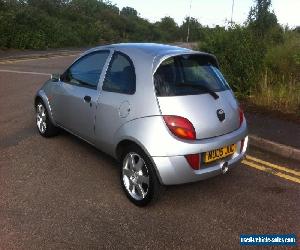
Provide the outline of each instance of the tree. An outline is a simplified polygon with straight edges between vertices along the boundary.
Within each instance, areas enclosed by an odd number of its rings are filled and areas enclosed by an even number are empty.
[[[167,41],[168,42],[175,41],[178,39],[179,35],[179,28],[177,24],[172,17],[165,17],[161,19],[161,21],[156,23],[157,26],[161,32],[163,40]]]
[[[120,13],[122,15],[132,17],[137,17],[138,13],[137,12],[134,8],[128,7],[123,7]]]
[[[50,14],[55,14],[60,8],[64,3],[65,5],[65,1],[61,0],[27,0],[26,2],[29,6],[37,8],[41,10],[43,10]],[[24,3],[25,5],[25,1],[23,1],[23,5]],[[20,1],[21,2],[22,4],[22,1]]]
[[[263,38],[264,38],[267,33],[271,30],[280,26],[278,25],[276,14],[275,16],[274,11],[270,10],[271,6],[271,0],[255,0],[256,5],[252,7],[251,8],[248,17],[247,22],[250,28],[252,28],[258,37]]]
[[[2,0],[0,0],[0,11],[5,10],[5,2]]]
[[[263,59],[261,46],[257,46],[255,38],[250,30],[242,26],[235,25],[228,29],[219,27],[213,28],[206,34],[205,42],[200,43],[200,50],[208,52],[216,55],[220,63],[222,70],[233,89],[239,95],[245,96],[249,94],[259,79]]]
[[[187,36],[188,30],[188,26],[189,28],[189,41],[193,42],[194,41],[198,41],[202,39],[203,39],[203,28],[196,18],[190,17],[185,17],[185,19],[180,27],[180,35],[182,40],[185,41]]]

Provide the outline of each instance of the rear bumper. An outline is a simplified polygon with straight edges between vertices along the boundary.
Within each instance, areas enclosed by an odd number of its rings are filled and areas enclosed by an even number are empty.
[[[220,160],[207,166],[200,167],[200,170],[195,170],[190,167],[184,156],[176,156],[156,157],[152,157],[155,165],[158,172],[159,177],[162,184],[167,185],[181,184],[186,183],[193,182],[205,179],[218,175],[222,173],[222,168],[225,163],[228,163],[229,170],[237,165],[243,158],[247,149],[248,141],[247,135],[244,140],[244,144],[242,152],[240,152],[241,141],[237,141],[237,152],[233,154],[230,158]]]

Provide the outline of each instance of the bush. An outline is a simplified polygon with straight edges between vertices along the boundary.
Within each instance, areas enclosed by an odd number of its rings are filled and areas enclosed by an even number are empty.
[[[218,28],[207,30],[204,41],[199,44],[199,50],[206,51],[215,54],[219,60],[221,68],[226,78],[238,96],[249,101],[253,104],[275,110],[279,110],[286,113],[292,113],[300,115],[300,34],[295,31],[288,31],[281,33],[277,30],[270,30],[270,33],[265,35],[265,39],[261,40],[256,36],[251,27],[235,26],[227,30],[223,28]]]
[[[218,28],[206,32],[205,41],[199,44],[199,49],[216,55],[220,63],[221,68],[226,78],[238,95],[243,96],[247,96],[255,86],[259,79],[260,74],[263,62],[261,55],[263,48],[260,43],[256,42],[255,38],[247,28],[237,25],[227,30],[223,28]]]
[[[257,85],[255,93],[251,96],[249,100],[257,105],[268,107],[269,109],[278,110],[285,113],[293,113],[300,117],[300,74],[299,70],[300,66],[300,34],[293,32],[287,32],[284,36],[284,40],[283,44],[272,46],[269,47],[264,58],[264,73]]]
[[[273,46],[268,48],[264,61],[267,69],[270,73],[272,78],[268,80],[269,83],[274,85],[275,84],[281,83],[283,84],[291,82],[298,82],[299,84],[300,78],[300,74],[299,70],[300,64],[300,34],[295,32],[287,32],[284,37],[284,41],[283,44]]]

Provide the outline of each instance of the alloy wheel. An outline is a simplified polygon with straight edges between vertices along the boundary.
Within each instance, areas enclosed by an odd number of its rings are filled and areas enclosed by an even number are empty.
[[[138,154],[137,153],[129,152],[124,159],[123,163],[122,176],[123,182],[127,192],[131,195],[130,196],[136,200],[143,200],[147,195],[149,191],[149,183],[150,181],[148,169],[146,164],[142,157]]]
[[[36,107],[36,123],[38,128],[40,132],[40,133],[44,134],[45,133],[47,128],[46,119],[46,111],[44,106],[40,103],[38,103]]]

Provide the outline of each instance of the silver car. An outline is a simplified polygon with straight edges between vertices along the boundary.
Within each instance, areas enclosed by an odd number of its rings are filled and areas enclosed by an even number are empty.
[[[120,173],[121,184],[128,198],[136,205],[143,206],[159,195],[161,186],[194,182],[226,172],[242,159],[246,151],[248,141],[246,121],[231,89],[221,73],[216,58],[210,54],[167,45],[139,43],[135,44],[118,44],[96,47],[84,53],[61,75],[53,75],[38,91],[35,98],[36,124],[39,132],[44,138],[56,135],[60,127],[88,142],[121,162]]]

